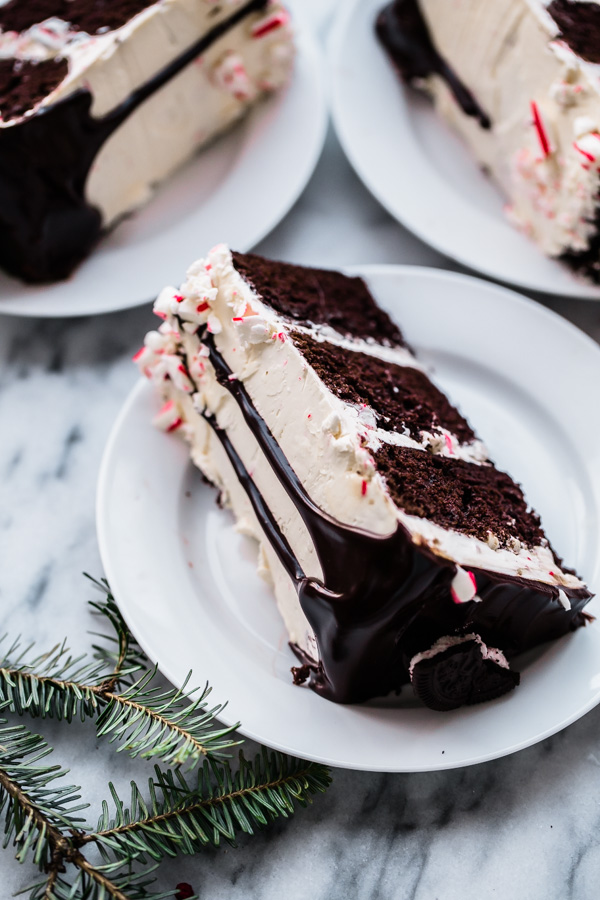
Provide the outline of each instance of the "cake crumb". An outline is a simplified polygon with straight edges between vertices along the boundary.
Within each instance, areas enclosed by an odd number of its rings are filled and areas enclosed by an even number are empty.
[[[298,667],[291,667],[291,671],[293,676],[293,684],[297,686],[303,685],[308,679],[310,675],[310,667],[307,665],[303,665]]]

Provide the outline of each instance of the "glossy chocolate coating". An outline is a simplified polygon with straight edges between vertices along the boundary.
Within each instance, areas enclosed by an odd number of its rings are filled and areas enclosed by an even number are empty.
[[[394,0],[379,13],[376,23],[376,33],[392,61],[404,79],[408,82],[425,78],[435,73],[445,81],[464,113],[477,119],[482,128],[488,129],[491,124],[490,118],[481,107],[473,94],[462,81],[453,69],[438,52],[432,39],[417,0]]]
[[[296,586],[300,604],[316,636],[321,658],[318,664],[300,651],[297,656],[310,670],[310,686],[325,698],[349,704],[387,694],[409,681],[408,667],[413,655],[431,647],[440,636],[474,631],[490,646],[499,648],[509,657],[549,640],[557,638],[586,623],[581,611],[592,595],[586,588],[564,591],[573,606],[568,611],[560,604],[558,587],[482,570],[474,570],[480,602],[454,603],[451,597],[451,585],[457,565],[414,543],[402,525],[390,536],[380,537],[340,523],[316,506],[309,496],[240,381],[229,378],[233,373],[217,349],[212,334],[204,337],[218,382],[231,394],[272,469],[296,507],[311,536],[324,576],[323,581],[306,576],[271,512],[228,437],[211,416],[205,416],[221,442],[244,489],[267,538]]]

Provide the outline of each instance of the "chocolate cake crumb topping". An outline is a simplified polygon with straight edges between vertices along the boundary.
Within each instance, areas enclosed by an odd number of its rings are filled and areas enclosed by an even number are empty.
[[[30,61],[7,59],[0,59],[0,115],[5,122],[21,116],[36,105],[62,82],[68,73],[68,64],[66,60]]]
[[[298,667],[291,667],[291,671],[293,679],[293,684],[297,686],[303,685],[309,678],[311,673],[311,668],[307,665],[303,665]]]
[[[335,271],[321,270],[267,260],[253,254],[242,254],[235,252],[232,254],[235,267],[260,296],[266,304],[283,315],[299,322],[330,326],[341,334],[362,338],[370,338],[390,346],[406,346],[402,334],[386,313],[376,305],[364,281],[356,277],[351,278]]]
[[[589,2],[581,2],[581,0],[553,0],[548,7],[548,11],[560,29],[560,38],[565,41],[574,52],[587,61],[594,63],[600,63],[600,4]]]
[[[491,530],[502,546],[509,546],[509,542],[515,538],[530,547],[538,546],[544,538],[538,515],[529,510],[521,489],[508,475],[490,466],[479,466],[457,459],[432,455],[419,450],[388,445],[383,445],[375,454],[377,469],[384,478],[394,502],[408,514],[425,518],[441,526],[487,541]]]
[[[406,427],[414,440],[419,440],[421,432],[445,428],[465,444],[477,438],[468,423],[452,405],[444,394],[418,369],[386,362],[374,356],[338,347],[328,342],[320,342],[298,332],[293,332],[291,338],[301,351],[309,364],[332,392],[342,400],[359,406],[365,404],[374,410],[379,417],[377,426],[387,431],[403,432]]]
[[[83,31],[89,34],[95,34],[101,29],[114,30],[122,26],[139,12],[154,4],[149,0],[12,0],[8,4],[0,9],[0,28],[4,31],[12,31],[21,32],[51,17],[59,18],[70,23],[73,30]]]

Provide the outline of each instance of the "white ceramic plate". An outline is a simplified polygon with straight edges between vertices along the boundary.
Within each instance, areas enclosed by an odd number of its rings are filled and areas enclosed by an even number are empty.
[[[214,490],[203,483],[180,439],[155,431],[150,422],[159,404],[145,380],[135,387],[115,425],[105,453],[99,481],[97,515],[98,534],[104,569],[125,617],[143,648],[172,682],[179,686],[192,668],[197,682],[211,681],[215,701],[230,701],[222,720],[230,724],[241,720],[241,732],[270,746],[337,766],[382,771],[418,771],[457,767],[505,755],[539,741],[579,718],[600,701],[600,623],[581,630],[533,656],[523,670],[522,685],[512,694],[492,703],[443,715],[418,706],[411,699],[358,706],[338,706],[291,684],[290,667],[295,664],[271,591],[256,575],[256,545],[234,532],[231,514],[216,507]],[[506,290],[469,277],[420,268],[369,266],[360,269],[381,305],[401,324],[406,336],[490,446],[495,460],[526,486],[529,500],[539,510],[556,549],[597,589],[600,585],[600,420],[595,399],[600,378],[600,347],[576,328],[544,307]]]
[[[218,239],[245,252],[267,235],[292,207],[308,181],[316,165],[324,143],[328,116],[321,55],[309,28],[295,15],[298,52],[294,76],[289,88],[256,107],[245,120],[197,156],[162,187],[148,205],[119,225],[67,281],[47,286],[28,286],[0,272],[0,313],[26,316],[61,317],[104,313],[139,305],[154,298],[161,287],[180,278],[187,265]]]
[[[374,24],[377,12],[387,0],[350,0],[342,4],[332,32],[329,52],[332,80],[332,110],[337,133],[346,153],[360,178],[388,212],[425,242],[452,259],[491,278],[531,290],[561,295],[600,299],[600,289],[577,278],[561,263],[546,258],[536,245],[510,225],[503,212],[504,200],[490,179],[483,174],[466,146],[435,112],[431,103],[417,92],[403,86],[375,37]]]

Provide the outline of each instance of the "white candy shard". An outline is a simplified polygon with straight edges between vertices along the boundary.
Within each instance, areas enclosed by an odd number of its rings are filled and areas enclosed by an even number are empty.
[[[468,602],[476,598],[477,590],[476,580],[474,574],[470,571],[466,570],[457,565],[457,570],[451,585],[451,595],[453,600],[456,604],[460,604]]]

